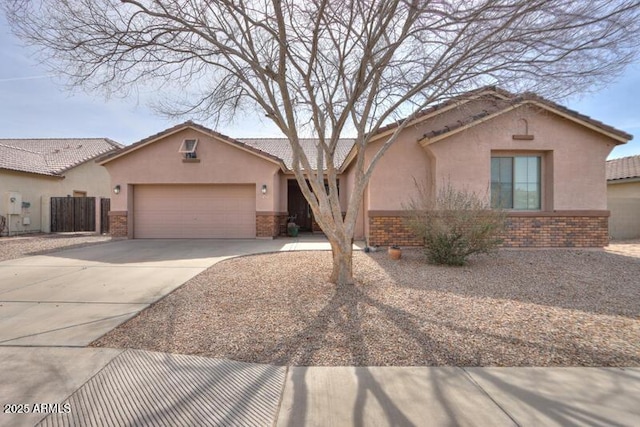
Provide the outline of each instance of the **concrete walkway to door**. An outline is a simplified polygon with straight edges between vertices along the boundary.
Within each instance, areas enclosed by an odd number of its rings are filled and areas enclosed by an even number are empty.
[[[296,239],[287,238],[270,240],[227,240],[211,239],[189,240],[176,239],[124,240],[48,254],[0,262],[0,345],[19,346],[85,346],[174,290],[193,277],[221,260],[242,255],[282,251],[331,249],[325,238],[318,236],[303,236]]]

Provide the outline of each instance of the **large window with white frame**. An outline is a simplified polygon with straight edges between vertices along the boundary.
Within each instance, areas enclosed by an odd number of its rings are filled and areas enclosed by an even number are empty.
[[[491,204],[493,208],[521,210],[541,210],[541,156],[495,156],[491,158]]]

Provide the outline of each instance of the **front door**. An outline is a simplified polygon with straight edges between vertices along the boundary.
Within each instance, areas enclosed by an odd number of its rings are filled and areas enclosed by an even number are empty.
[[[289,217],[292,217],[293,221],[299,226],[301,231],[312,231],[312,214],[308,203],[301,191],[296,180],[288,180],[288,211]]]

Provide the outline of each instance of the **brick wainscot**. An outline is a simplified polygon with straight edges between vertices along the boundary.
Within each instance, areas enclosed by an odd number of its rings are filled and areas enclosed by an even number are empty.
[[[111,211],[108,213],[109,221],[109,234],[113,237],[128,237],[128,211]]]
[[[277,212],[256,212],[256,237],[263,238],[276,237],[283,234],[286,235],[286,229],[287,213]]]
[[[609,211],[555,211],[551,212],[509,212],[507,216],[503,247],[602,247],[608,245],[608,223]],[[409,246],[421,245],[421,241],[413,235],[407,225],[408,213],[403,211],[369,211],[369,235],[368,244],[384,246],[392,245]]]

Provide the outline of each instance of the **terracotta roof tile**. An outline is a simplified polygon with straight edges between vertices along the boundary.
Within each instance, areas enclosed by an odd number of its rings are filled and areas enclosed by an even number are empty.
[[[106,138],[87,138],[83,139],[0,139],[0,168],[45,175],[58,176],[65,171],[89,160],[94,159],[111,151],[121,148],[121,144]]]
[[[605,132],[615,135],[627,140],[631,140],[633,136],[597,120],[532,93],[527,93],[516,95],[495,87],[485,87],[454,98],[446,102],[437,105],[419,113],[418,118],[456,103],[461,103],[458,107],[426,119],[421,125],[425,127],[424,138],[430,138],[441,135],[471,124],[487,116],[527,102],[535,102],[559,111],[598,128]],[[398,122],[392,125],[397,126]]]
[[[640,178],[640,155],[636,155],[607,161],[606,166],[606,178],[610,181],[631,178]]]
[[[240,141],[248,145],[282,159],[285,165],[289,170],[293,170],[293,151],[287,138],[243,138],[238,141]],[[355,139],[340,139],[337,144],[334,159],[335,167],[339,168],[346,158],[354,144]],[[317,139],[304,138],[306,139],[300,139],[300,144],[311,165],[315,166],[317,162]],[[326,168],[326,158],[325,160],[325,170]]]

